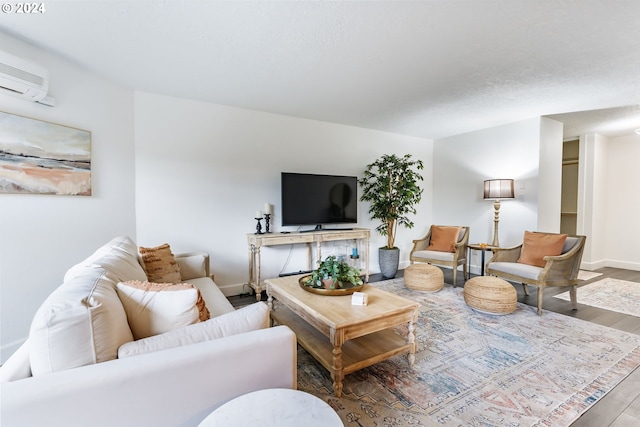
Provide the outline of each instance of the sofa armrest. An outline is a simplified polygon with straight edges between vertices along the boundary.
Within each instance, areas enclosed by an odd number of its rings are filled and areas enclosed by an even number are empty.
[[[2,384],[1,419],[3,427],[34,425],[60,426],[79,425],[106,426],[196,426],[215,408],[236,397],[252,391],[270,388],[296,388],[296,336],[287,326],[278,326],[196,344],[120,359]]]
[[[204,277],[210,277],[210,264],[209,254],[205,252],[191,252],[187,253],[182,253],[174,255],[180,269],[183,282],[184,281],[195,278]]]

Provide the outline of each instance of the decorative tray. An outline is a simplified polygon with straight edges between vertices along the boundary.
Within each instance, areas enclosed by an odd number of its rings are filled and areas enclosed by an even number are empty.
[[[304,284],[312,275],[308,275],[301,277],[298,281],[301,288],[311,293],[322,295],[333,296],[338,296],[349,295],[359,291],[364,287],[364,283],[360,285],[354,285],[350,283],[345,284],[345,288],[329,289],[309,286]]]

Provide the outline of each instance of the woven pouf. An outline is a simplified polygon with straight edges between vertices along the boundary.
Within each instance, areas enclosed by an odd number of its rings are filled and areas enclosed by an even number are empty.
[[[420,291],[429,292],[436,292],[442,289],[444,285],[443,271],[439,268],[428,264],[412,264],[404,270],[404,282],[407,288]]]
[[[463,293],[466,304],[474,309],[485,313],[496,314],[509,314],[516,310],[517,302],[517,293],[513,285],[502,279],[491,276],[479,276],[468,280],[465,284]]]

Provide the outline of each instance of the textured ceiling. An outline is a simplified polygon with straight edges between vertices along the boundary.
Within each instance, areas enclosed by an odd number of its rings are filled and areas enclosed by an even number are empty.
[[[570,118],[561,114],[579,111],[610,109],[636,117],[630,128],[640,128],[638,108],[618,108],[640,104],[640,1],[547,0],[463,1],[313,1],[275,2],[215,1],[46,1],[44,15],[3,14],[0,18],[0,30],[57,54],[106,78],[133,89],[239,107],[435,139],[542,115]],[[572,116],[574,131],[580,132],[580,115]],[[629,132],[621,129],[608,131],[610,135]]]

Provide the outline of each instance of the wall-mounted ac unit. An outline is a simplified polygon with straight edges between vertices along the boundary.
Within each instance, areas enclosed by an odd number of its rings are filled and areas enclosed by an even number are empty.
[[[20,98],[36,102],[42,100],[47,94],[49,81],[48,72],[44,67],[24,59],[15,56],[0,50],[0,94],[8,94],[20,97]]]

